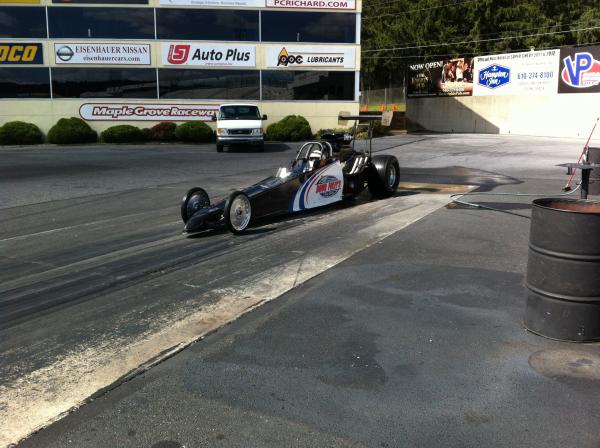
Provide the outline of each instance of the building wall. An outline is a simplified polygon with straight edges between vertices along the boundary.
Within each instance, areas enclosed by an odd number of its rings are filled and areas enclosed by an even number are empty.
[[[302,67],[307,71],[340,71],[351,72],[355,78],[355,92],[352,99],[345,101],[333,100],[301,101],[296,100],[284,101],[266,101],[241,99],[138,99],[116,98],[55,98],[49,99],[9,98],[0,98],[0,124],[15,120],[21,120],[36,123],[45,133],[60,118],[75,116],[79,117],[79,110],[82,104],[91,103],[180,104],[218,104],[235,102],[254,103],[260,107],[262,113],[268,115],[267,125],[291,114],[304,115],[309,121],[313,130],[337,127],[337,117],[340,112],[359,113],[358,90],[360,63],[360,26],[357,24],[357,38],[355,43],[332,43],[328,44],[303,42],[234,42],[241,45],[247,44],[256,45],[256,66],[248,69],[257,70],[294,70],[269,67],[267,63],[267,48],[274,46],[292,46],[335,47],[352,48],[355,52],[354,68],[324,68]],[[157,69],[166,68],[162,60],[162,45],[171,40],[83,39],[37,39],[14,37],[0,37],[0,44],[19,42],[39,42],[43,43],[44,59],[43,67],[94,68],[93,64],[77,65],[57,65],[55,61],[55,43],[74,42],[96,44],[106,43],[149,44],[151,49],[151,64],[143,66],[127,65],[98,65],[97,68],[148,68]],[[161,8],[158,0],[150,0],[147,5],[97,4],[75,4],[53,3],[49,0],[43,0],[33,6],[100,7]],[[89,121],[90,125],[99,131],[116,124],[131,124],[142,127],[150,127],[158,121],[120,121]],[[326,14],[337,14],[341,12],[356,13],[360,23],[361,0],[356,0],[356,10],[335,12],[310,9],[301,9],[307,12],[316,11]],[[188,9],[218,9],[233,10],[234,8],[203,7],[173,5],[173,7]],[[0,0],[0,6],[22,6],[20,1]],[[271,8],[235,8],[264,11],[275,10]],[[25,67],[22,65],[0,64],[0,70],[4,67]],[[181,68],[211,70],[209,67],[193,67],[187,66]],[[232,42],[212,41],[207,44],[227,44]],[[202,41],[187,40],[180,43],[198,43]],[[286,9],[283,11],[298,12],[298,9]],[[229,68],[217,67],[219,71]],[[241,67],[232,67],[234,71]],[[174,70],[179,68],[170,66]]]
[[[596,119],[600,114],[600,94],[596,93],[568,94],[548,96],[500,96],[409,98],[407,102],[407,118],[414,124],[427,130],[438,132],[509,134],[558,137],[587,137]]]

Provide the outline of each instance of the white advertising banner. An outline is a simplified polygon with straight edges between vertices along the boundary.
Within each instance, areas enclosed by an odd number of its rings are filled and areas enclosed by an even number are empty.
[[[234,8],[243,7],[265,7],[265,0],[160,0],[160,5],[172,5],[195,6],[220,7],[230,7]]]
[[[316,46],[312,47],[304,46],[287,46],[268,47],[267,52],[267,67],[280,68],[355,68],[356,57],[354,47],[342,47]]]
[[[474,96],[499,95],[553,95],[557,93],[560,50],[543,50],[526,52],[476,57],[474,65]]]
[[[266,6],[272,8],[303,9],[318,9],[341,10],[356,10],[356,4],[355,0],[266,0]]]
[[[127,104],[87,103],[81,105],[79,112],[81,117],[85,120],[94,121],[210,121],[220,106],[215,104]]]
[[[227,44],[197,43],[192,44],[182,43],[162,43],[162,65],[182,65],[208,67],[256,67],[256,49],[255,45]]]
[[[54,43],[55,60],[56,64],[72,64],[119,65],[151,65],[151,50],[149,44],[96,43],[62,43]]]

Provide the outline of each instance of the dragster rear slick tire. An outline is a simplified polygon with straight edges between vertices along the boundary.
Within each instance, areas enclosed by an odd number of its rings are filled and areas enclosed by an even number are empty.
[[[210,206],[210,200],[208,195],[206,191],[199,187],[194,187],[187,192],[184,196],[182,200],[181,207],[181,216],[184,223],[186,223],[193,215],[197,211],[203,208]]]
[[[367,179],[368,188],[372,196],[376,198],[384,198],[394,195],[398,187],[400,179],[400,169],[398,161],[395,156],[387,155],[379,155],[372,158],[370,170]]]
[[[238,235],[243,233],[251,223],[252,217],[252,209],[250,200],[246,194],[240,191],[234,191],[229,197],[225,205],[223,216],[227,227],[233,234]]]

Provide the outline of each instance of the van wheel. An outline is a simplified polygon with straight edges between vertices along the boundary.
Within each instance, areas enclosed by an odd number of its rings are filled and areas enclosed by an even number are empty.
[[[217,143],[216,145],[216,149],[219,153],[223,152],[224,145],[222,144]]]

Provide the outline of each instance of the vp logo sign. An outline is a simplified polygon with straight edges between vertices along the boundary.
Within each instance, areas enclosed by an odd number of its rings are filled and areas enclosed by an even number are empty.
[[[506,67],[499,65],[495,64],[487,67],[479,71],[478,84],[485,87],[493,89],[500,87],[510,82],[510,69]]]
[[[561,74],[562,81],[573,88],[587,88],[600,84],[600,62],[594,59],[593,55],[588,52],[575,53],[573,58],[569,55],[563,59],[564,67]]]

